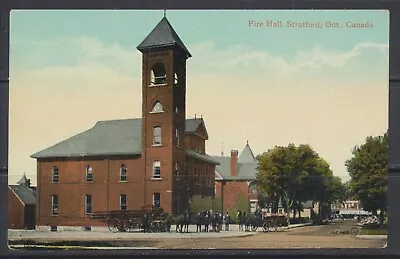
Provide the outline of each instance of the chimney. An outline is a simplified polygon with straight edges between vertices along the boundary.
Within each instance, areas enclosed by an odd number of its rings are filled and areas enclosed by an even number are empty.
[[[231,171],[231,176],[237,176],[237,170],[238,154],[238,150],[231,150],[231,167],[230,165]]]

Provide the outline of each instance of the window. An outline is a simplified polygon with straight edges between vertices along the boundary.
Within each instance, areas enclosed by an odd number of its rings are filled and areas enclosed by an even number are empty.
[[[92,168],[89,164],[86,168],[86,181],[90,182],[93,181]]]
[[[175,133],[176,141],[176,146],[179,147],[180,145],[180,133],[178,129],[177,128]]]
[[[85,213],[87,214],[92,213],[92,196],[90,195],[85,195]]]
[[[55,216],[58,215],[58,196],[56,195],[52,195],[51,198],[51,209],[52,207],[51,215]]]
[[[179,178],[179,166],[177,162],[175,165],[175,172],[176,178]]]
[[[162,144],[161,139],[161,127],[154,127],[153,130],[153,146],[160,146]]]
[[[121,194],[120,197],[120,209],[121,211],[125,211],[127,208],[126,200],[127,202],[126,194]]]
[[[160,193],[153,193],[153,206],[157,208],[160,208],[161,206],[161,197]]]
[[[54,183],[58,183],[59,181],[59,171],[57,167],[55,166],[54,165],[52,172],[52,182]]]
[[[157,160],[153,162],[153,176],[152,178],[156,179],[160,179],[161,177],[161,166],[160,161]]]
[[[179,112],[178,106],[176,106],[175,111],[176,114],[180,113]]]
[[[166,84],[166,74],[164,65],[161,63],[156,63],[152,68],[150,78],[150,85],[152,86]]]
[[[177,73],[174,73],[174,85],[177,86],[178,84],[178,77]]]
[[[153,106],[151,112],[152,113],[160,113],[164,111],[163,108],[163,107],[159,101],[157,101]]]
[[[125,164],[122,164],[120,168],[120,181],[123,182],[127,181],[127,168]]]

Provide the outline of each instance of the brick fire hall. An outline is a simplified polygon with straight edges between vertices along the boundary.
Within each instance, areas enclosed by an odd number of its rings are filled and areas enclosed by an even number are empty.
[[[99,121],[91,128],[32,155],[37,161],[37,225],[66,226],[94,226],[103,224],[89,218],[88,214],[98,211],[125,210],[133,210],[150,205],[158,205],[168,212],[177,214],[188,208],[192,196],[204,198],[214,197],[215,177],[216,167],[221,162],[206,153],[205,145],[208,135],[204,120],[200,118],[186,119],[186,62],[191,55],[167,19],[163,18],[137,48],[142,54],[142,118]]]

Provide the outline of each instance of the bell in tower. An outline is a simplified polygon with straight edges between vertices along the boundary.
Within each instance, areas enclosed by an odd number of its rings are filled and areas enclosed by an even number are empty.
[[[142,54],[142,157],[145,163],[145,206],[154,201],[154,197],[160,197],[161,201],[157,201],[159,205],[168,211],[174,210],[181,199],[182,194],[177,191],[171,191],[175,189],[175,185],[183,185],[175,181],[178,168],[184,168],[185,160],[185,152],[182,141],[185,133],[186,85],[186,60],[192,56],[165,16],[161,20],[137,48]],[[164,190],[166,185],[171,192]]]

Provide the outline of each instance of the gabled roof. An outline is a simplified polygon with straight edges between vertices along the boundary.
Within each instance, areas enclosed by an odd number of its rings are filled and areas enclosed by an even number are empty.
[[[141,155],[141,144],[142,118],[137,118],[135,119],[127,119],[100,121],[95,124],[92,128],[69,138],[57,144],[31,155],[32,158],[73,157],[96,156],[123,155]],[[191,119],[186,120],[185,131],[187,133],[191,133],[197,129],[194,126],[205,122],[201,119]]]
[[[187,57],[192,57],[189,51],[186,47],[165,16],[161,20],[142,42],[137,46],[137,49],[142,52],[158,48],[167,47],[174,47],[176,46],[183,50],[187,55]]]
[[[20,180],[16,183],[19,185],[26,185],[31,182],[26,178],[26,177],[25,173],[24,173]]]
[[[251,149],[248,143],[247,143],[245,147],[240,154],[238,158],[238,162],[241,163],[257,163],[257,162]]]
[[[9,185],[9,186],[13,191],[25,205],[35,205],[36,203],[36,192],[30,188],[26,186],[22,185]]]
[[[205,135],[206,136],[202,136],[206,139],[208,139],[208,135],[207,130],[205,126],[204,120],[201,117],[200,119],[196,118],[194,119],[187,119],[186,122],[186,133],[191,134],[196,134],[196,133],[201,126],[204,131]]]
[[[258,165],[256,160],[252,154],[253,154],[249,145],[247,144],[240,155],[239,155],[237,167],[237,176],[231,176],[231,156],[214,156],[212,157],[221,163],[216,167],[216,171],[219,175],[223,177],[224,180],[241,180],[252,181],[256,179],[257,171],[257,167]],[[252,155],[253,159],[250,159]],[[245,162],[239,162],[243,160]],[[220,179],[215,179],[218,180]]]

